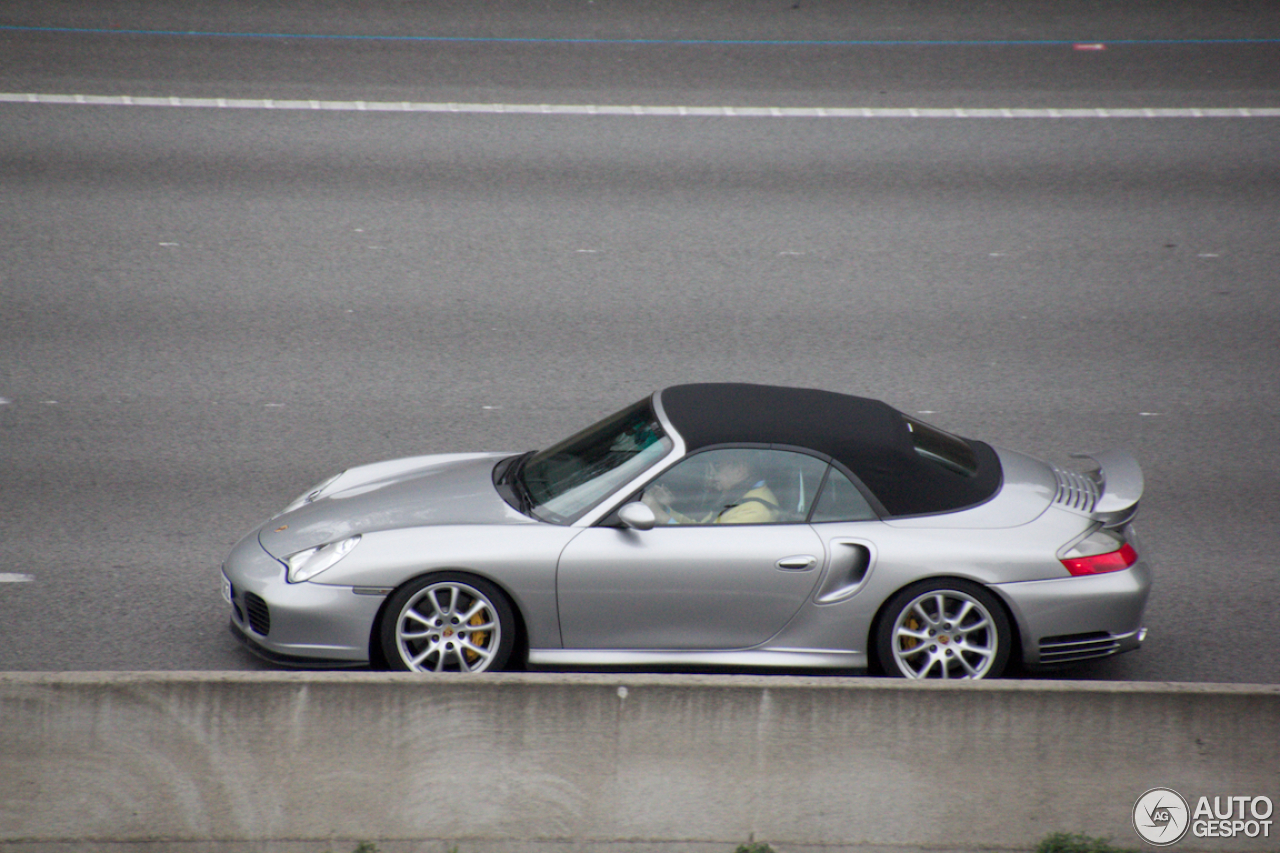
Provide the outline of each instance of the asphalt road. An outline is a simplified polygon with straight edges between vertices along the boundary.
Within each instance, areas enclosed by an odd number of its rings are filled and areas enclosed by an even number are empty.
[[[111,105],[0,102],[0,670],[257,669],[226,632],[216,566],[239,536],[310,485],[350,464],[434,451],[538,448],[666,383],[722,379],[804,385],[875,396],[959,432],[1063,462],[1068,452],[1127,446],[1148,476],[1139,528],[1159,571],[1142,652],[1058,674],[1078,678],[1275,683],[1280,675],[1278,533],[1280,118],[1195,118],[1191,109],[1280,107],[1280,12],[1270,3],[1224,11],[1191,3],[989,5],[963,18],[947,4],[865,4],[855,17],[840,3],[645,4],[584,2],[531,11],[515,4],[6,4],[0,11],[0,93],[117,96]],[[867,117],[599,115],[588,106],[870,108]],[[156,107],[124,105],[123,96],[321,101],[332,109]],[[1028,118],[912,118],[879,109],[1040,110]],[[1050,118],[1047,110],[1173,109],[1175,117]],[[459,113],[345,109],[356,101],[465,105]],[[485,113],[491,104],[574,106],[561,114]]]

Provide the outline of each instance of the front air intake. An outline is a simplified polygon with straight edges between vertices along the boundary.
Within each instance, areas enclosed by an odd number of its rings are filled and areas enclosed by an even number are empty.
[[[264,637],[268,635],[270,630],[270,616],[268,604],[260,596],[247,591],[244,595],[244,602],[248,617],[249,625],[254,632]]]

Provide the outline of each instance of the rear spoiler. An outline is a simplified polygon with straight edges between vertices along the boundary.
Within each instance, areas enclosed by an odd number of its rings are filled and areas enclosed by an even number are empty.
[[[1092,513],[1093,517],[1108,527],[1121,527],[1136,515],[1138,504],[1144,490],[1144,478],[1138,462],[1128,451],[1114,449],[1098,453],[1072,454],[1074,458],[1085,458],[1093,460],[1100,468],[1093,474],[1099,489],[1099,497]]]

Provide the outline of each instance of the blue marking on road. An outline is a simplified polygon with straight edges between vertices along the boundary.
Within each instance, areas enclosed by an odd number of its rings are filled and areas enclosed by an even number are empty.
[[[616,38],[423,36],[196,31],[0,25],[0,31],[71,34],[268,39],[293,39],[402,42],[522,44],[693,46],[830,47],[1008,47],[1073,46],[1081,43],[1138,46],[1263,45],[1280,44],[1280,38],[1102,39],[1095,38],[1055,39],[926,40],[901,39],[831,40],[799,39],[795,40]]]

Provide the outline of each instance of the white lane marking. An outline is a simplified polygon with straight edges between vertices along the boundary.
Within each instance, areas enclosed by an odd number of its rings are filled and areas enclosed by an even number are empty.
[[[341,101],[83,95],[79,94],[0,93],[0,103],[234,109],[337,112],[356,111],[404,113],[440,113],[681,117],[849,118],[1000,119],[1173,119],[1196,118],[1280,118],[1280,107],[1184,108],[926,108],[702,106],[466,103]]]
[[[34,577],[26,574],[8,573],[0,573],[0,583],[25,583],[34,581]]]

